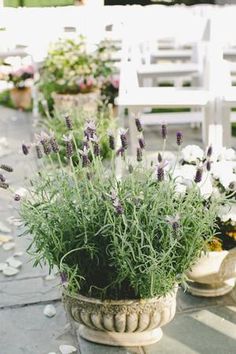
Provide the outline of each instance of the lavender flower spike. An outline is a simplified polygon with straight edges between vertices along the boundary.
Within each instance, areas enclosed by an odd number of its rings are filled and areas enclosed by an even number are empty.
[[[36,135],[36,137],[37,141],[41,143],[43,147],[43,152],[44,150],[45,155],[49,155],[50,154],[52,150],[51,145],[49,141],[49,135],[44,132],[42,132],[38,135]]]
[[[73,130],[73,126],[72,121],[69,115],[67,113],[65,116],[65,122],[68,129],[69,130]]]
[[[128,147],[127,134],[128,129],[124,130],[125,129],[121,129],[120,132],[120,136],[121,144],[124,150],[125,148],[125,151]]]
[[[163,162],[158,163],[157,166],[157,178],[159,182],[162,182],[164,180],[165,174],[164,168],[167,166],[168,162],[163,160],[161,161]]]
[[[113,134],[112,131],[109,130],[108,132],[109,142],[109,146],[111,150],[115,150],[115,139]]]
[[[145,141],[143,137],[139,137],[138,139],[139,145],[141,149],[145,149],[145,144],[146,146]]]
[[[27,146],[27,145],[23,143],[22,146],[22,151],[24,155],[28,155],[29,153],[29,146]]]
[[[5,182],[6,180],[6,179],[1,173],[0,175],[0,182]]]
[[[124,157],[125,153],[125,149],[122,147],[120,147],[116,152],[116,156],[119,156]]]
[[[167,128],[166,124],[162,124],[161,127],[161,135],[164,141],[165,139],[166,141],[167,135]]]
[[[213,163],[209,160],[207,160],[206,165],[207,172],[208,171],[212,170],[211,169],[211,163]]]
[[[58,153],[59,151],[59,146],[56,140],[55,135],[53,132],[51,132],[50,137],[50,142],[52,149],[52,150],[54,153]]]
[[[139,147],[138,146],[136,153],[137,161],[140,162],[142,161],[142,149]]]
[[[195,183],[200,183],[202,179],[203,171],[204,170],[200,167],[198,167],[196,173],[195,177],[194,179]]]
[[[176,216],[167,216],[166,219],[168,223],[172,226],[174,232],[176,233],[178,230],[180,226],[180,218],[179,214],[174,215]]]
[[[158,158],[157,158],[159,163],[161,163],[163,159],[161,153],[158,153]]]
[[[71,135],[67,136],[63,135],[63,140],[65,141],[66,145],[66,154],[68,159],[70,159],[73,155],[73,150],[72,139]]]
[[[21,200],[21,196],[19,194],[15,194],[14,199],[16,201],[20,201]]]
[[[142,132],[143,130],[141,122],[139,118],[137,117],[136,116],[135,121],[136,127],[138,132]]]
[[[88,153],[87,149],[82,150],[84,151],[80,150],[79,151],[80,155],[82,159],[82,167],[84,168],[88,166],[90,162],[88,155]]]
[[[179,147],[182,143],[183,141],[183,136],[182,132],[178,131],[176,134],[176,142]]]
[[[42,154],[41,147],[40,146],[36,144],[35,146],[37,158],[40,159],[43,157],[43,152]]]
[[[207,157],[211,157],[212,155],[213,150],[211,145],[210,145],[207,150]]]
[[[13,172],[13,168],[10,166],[5,164],[1,164],[3,165],[0,165],[0,169],[6,170],[4,171],[11,173],[9,172]]]

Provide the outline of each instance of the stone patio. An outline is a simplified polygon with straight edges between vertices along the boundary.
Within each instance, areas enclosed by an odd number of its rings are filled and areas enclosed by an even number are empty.
[[[109,347],[93,344],[79,338],[75,334],[76,328],[68,322],[60,300],[60,294],[58,286],[59,281],[55,278],[51,280],[47,278],[48,273],[47,268],[33,268],[31,259],[25,252],[26,248],[30,241],[30,237],[19,237],[22,231],[7,218],[12,216],[17,217],[17,204],[9,199],[6,193],[0,192],[0,235],[12,235],[16,243],[16,248],[5,252],[0,246],[0,264],[17,251],[24,251],[23,255],[17,258],[23,262],[21,270],[16,276],[6,277],[0,272],[0,354],[39,354],[60,353],[59,346],[63,344],[73,345],[78,348],[78,353],[85,354],[106,354],[110,353],[119,354],[154,354],[158,353],[167,354],[234,354],[236,350],[236,289],[230,294],[224,297],[211,299],[195,298],[179,289],[178,297],[177,314],[174,320],[164,328],[164,335],[160,343],[148,347],[124,348]],[[23,141],[27,142],[32,139],[33,133],[34,118],[28,113],[18,112],[0,107],[0,138],[5,136],[10,146],[3,151],[1,149],[0,163],[8,163],[14,167],[15,171],[11,176],[11,181],[17,188],[22,187],[24,180],[31,175],[35,167],[35,161],[22,155],[20,147]],[[149,127],[145,132],[149,150],[158,149],[157,137],[159,133],[157,128]],[[200,129],[194,130],[187,126],[182,126],[186,143],[200,143]],[[46,304],[53,304],[56,308],[56,315],[50,319],[42,313]],[[177,127],[169,127],[169,139],[173,147],[175,139],[174,134]],[[9,233],[1,231],[4,226],[10,229]]]

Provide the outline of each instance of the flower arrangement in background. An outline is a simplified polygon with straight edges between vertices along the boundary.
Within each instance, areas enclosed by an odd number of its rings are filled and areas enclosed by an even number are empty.
[[[182,158],[181,163],[176,172],[183,190],[193,177],[197,166],[202,176],[199,185],[202,195],[210,201],[213,195],[217,195],[226,194],[228,197],[228,201],[226,205],[222,204],[218,214],[218,223],[219,229],[216,230],[216,236],[209,246],[211,250],[215,250],[230,249],[236,246],[236,209],[235,202],[236,180],[236,152],[232,149],[223,148],[217,154],[210,146],[205,153],[200,147],[194,145],[190,145],[182,149]]]
[[[39,88],[48,103],[51,112],[53,103],[52,93],[72,95],[92,93],[100,89],[105,79],[113,73],[113,66],[111,62],[104,59],[104,47],[99,47],[94,53],[88,53],[86,46],[86,42],[84,37],[80,36],[78,40],[70,39],[62,39],[52,45],[41,71],[41,76],[39,82]]]
[[[19,68],[16,70],[12,70],[8,73],[7,77],[7,81],[13,84],[14,87],[18,89],[23,89],[27,87],[31,86],[33,78],[34,78],[34,73],[35,71],[33,66],[31,65],[27,65],[29,66],[24,66]]]

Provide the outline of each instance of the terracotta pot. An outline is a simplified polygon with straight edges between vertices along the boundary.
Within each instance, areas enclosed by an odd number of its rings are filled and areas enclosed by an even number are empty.
[[[80,324],[79,329],[79,334],[84,338],[90,341],[102,344],[116,346],[142,346],[154,343],[160,340],[162,336],[162,330],[160,328],[172,320],[176,311],[176,301],[177,287],[166,296],[149,299],[137,300],[111,300],[101,301],[97,299],[80,296],[73,298],[68,295],[64,294],[63,298],[65,307],[70,316],[74,320]]]
[[[86,111],[89,112],[93,112],[97,111],[98,105],[98,101],[100,97],[100,91],[94,91],[94,92],[82,94],[83,93],[73,95],[69,94],[63,94],[53,93],[52,95],[54,102],[55,109],[62,112],[66,112],[71,111],[77,108],[82,108]]]
[[[28,109],[31,107],[31,88],[27,87],[19,89],[17,88],[12,88],[10,91],[10,97],[13,104],[15,108]]]
[[[231,291],[235,284],[236,276],[236,248],[229,251],[211,252],[202,255],[198,261],[187,274],[190,281],[188,291],[194,295],[207,297],[211,297],[220,296],[226,294]]]

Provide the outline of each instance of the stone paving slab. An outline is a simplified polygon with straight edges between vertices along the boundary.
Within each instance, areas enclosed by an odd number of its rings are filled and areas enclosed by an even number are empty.
[[[153,345],[136,348],[130,348],[110,347],[91,343],[79,337],[79,342],[81,354],[168,354],[235,354],[236,350],[236,328],[235,324],[236,316],[236,307],[229,308],[221,307],[215,308],[197,311],[186,314],[177,314],[171,323],[170,323],[163,328],[163,337],[160,342]]]
[[[0,311],[0,354],[47,354],[50,352],[60,353],[59,346],[63,344],[67,344],[72,345],[78,348],[77,342],[75,338],[72,334],[61,303],[56,303],[55,305],[57,312],[54,318],[47,318],[43,313],[44,305],[33,305],[12,309],[5,309]]]
[[[32,304],[42,302],[48,302],[60,299],[61,298],[59,289],[58,284],[59,283],[58,279],[54,280],[46,280],[40,276],[35,278],[17,279],[18,280],[8,279],[10,280],[0,282],[0,309],[7,307],[20,306],[28,304]]]

